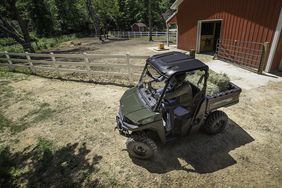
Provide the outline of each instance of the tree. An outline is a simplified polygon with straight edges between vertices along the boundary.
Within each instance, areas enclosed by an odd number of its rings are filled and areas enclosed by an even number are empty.
[[[31,0],[29,4],[30,10],[30,17],[33,23],[34,28],[35,28],[37,35],[42,36],[50,36],[52,35],[54,31],[54,27],[51,13],[47,6],[47,5],[44,0]]]
[[[22,45],[23,49],[30,52],[34,52],[34,49],[31,44],[31,38],[29,34],[28,27],[28,23],[29,23],[27,18],[25,18],[26,14],[27,13],[22,10],[27,10],[23,7],[24,3],[24,2],[19,1],[15,0],[1,0],[0,9],[0,28],[3,33],[12,38],[17,42]]]
[[[95,34],[97,37],[98,35],[101,40],[100,24],[100,21],[96,11],[95,10],[93,3],[93,1],[91,0],[86,0],[86,6],[89,17],[90,22],[91,26],[91,28],[90,26],[91,30],[93,28],[92,26],[94,26]]]
[[[88,30],[87,13],[85,2],[85,0],[55,0],[55,4],[57,9],[57,15],[56,19],[57,19],[61,29],[61,33],[63,34],[67,34],[71,33],[84,31]]]
[[[148,0],[148,13],[149,17],[148,15],[149,21],[148,20],[149,23],[149,41],[153,41],[152,36],[152,1],[150,0]]]

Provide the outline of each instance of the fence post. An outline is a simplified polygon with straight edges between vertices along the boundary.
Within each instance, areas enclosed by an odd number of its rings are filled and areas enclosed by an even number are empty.
[[[126,62],[128,66],[128,72],[129,84],[132,85],[133,83],[132,68],[130,62],[130,56],[128,52],[126,55]]]
[[[8,66],[10,70],[11,71],[15,71],[15,68],[11,60],[8,52],[6,51],[5,50],[5,55],[9,64],[9,66]]]
[[[53,67],[55,68],[57,77],[60,78],[60,76],[61,78],[60,73],[58,69],[58,65],[56,63],[56,59],[53,52],[50,52],[52,63],[53,61]]]
[[[269,49],[270,43],[268,42],[264,42],[263,46],[262,44],[262,49],[260,62],[258,70],[258,74],[262,74],[262,73],[266,66],[269,53]]]
[[[87,57],[87,53],[83,53],[84,57],[85,66],[87,70],[87,73],[89,81],[92,81],[91,71],[89,58]]]
[[[31,72],[33,73],[31,74],[36,74],[36,72],[30,57],[28,52],[25,52],[28,64],[29,64]]]

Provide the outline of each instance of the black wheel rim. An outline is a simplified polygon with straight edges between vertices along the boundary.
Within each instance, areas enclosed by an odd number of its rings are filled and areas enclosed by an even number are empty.
[[[150,154],[150,149],[147,145],[143,143],[138,142],[134,144],[133,148],[133,152],[137,155],[144,157]]]

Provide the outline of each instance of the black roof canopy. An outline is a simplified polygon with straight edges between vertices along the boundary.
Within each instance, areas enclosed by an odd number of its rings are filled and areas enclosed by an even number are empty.
[[[169,52],[167,53],[166,53],[155,55],[149,58],[146,62],[150,64],[161,73],[169,77],[172,75],[179,73],[188,72],[196,70],[208,70],[208,66],[202,62],[183,53],[179,52]]]

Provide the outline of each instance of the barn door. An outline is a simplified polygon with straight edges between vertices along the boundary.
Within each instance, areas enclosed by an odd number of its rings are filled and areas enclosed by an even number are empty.
[[[216,50],[216,44],[220,37],[221,27],[221,21],[219,20],[215,20],[207,21],[203,20],[205,21],[200,21],[198,27],[198,31],[197,52],[200,53],[214,53]]]

